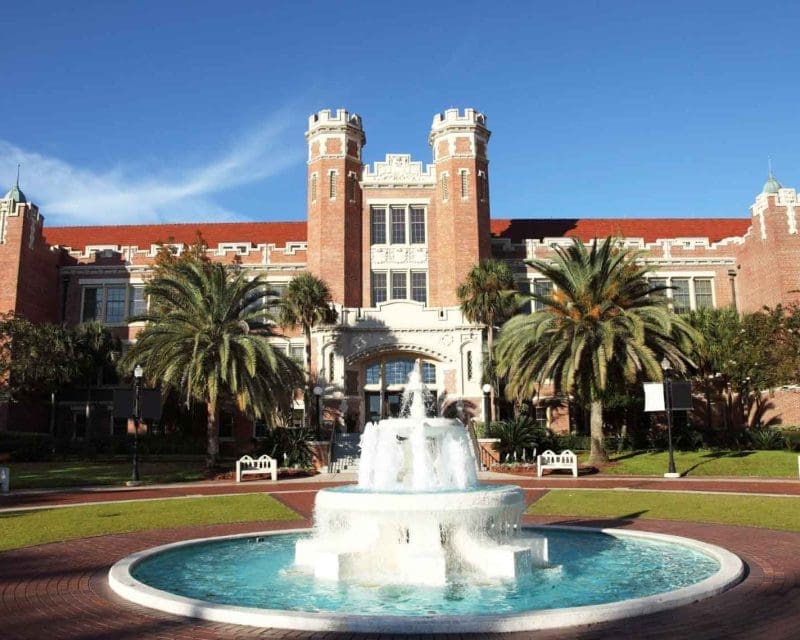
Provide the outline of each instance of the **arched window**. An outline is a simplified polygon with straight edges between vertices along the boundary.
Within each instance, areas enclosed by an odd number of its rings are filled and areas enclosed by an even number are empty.
[[[384,361],[384,385],[405,385],[411,372],[414,367],[414,360],[410,358],[398,358]],[[436,367],[433,363],[427,362],[422,362],[422,378],[423,383],[429,385],[436,384]],[[377,362],[369,365],[366,369],[366,384],[380,384],[380,377],[381,363]]]

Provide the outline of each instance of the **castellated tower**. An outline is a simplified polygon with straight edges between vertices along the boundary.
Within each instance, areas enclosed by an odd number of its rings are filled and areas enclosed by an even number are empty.
[[[348,307],[361,307],[362,278],[362,210],[360,181],[362,173],[361,151],[366,141],[360,116],[339,108],[334,114],[329,110],[323,110],[310,116],[308,129],[305,134],[308,145],[308,270],[328,283],[334,301]]]
[[[431,298],[436,300],[440,306],[454,306],[459,304],[455,291],[475,263],[490,257],[490,228],[487,145],[490,135],[484,114],[469,108],[462,113],[457,109],[450,109],[434,117],[429,139],[433,152],[437,183],[434,197],[436,213],[430,229],[431,251],[438,258],[430,262]]]

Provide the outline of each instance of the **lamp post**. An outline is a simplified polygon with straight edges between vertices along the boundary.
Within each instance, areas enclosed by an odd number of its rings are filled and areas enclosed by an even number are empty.
[[[143,368],[137,364],[133,371],[134,379],[134,434],[133,459],[131,481],[127,484],[132,485],[136,485],[140,483],[138,460],[138,436],[141,419],[141,382],[143,374]]]
[[[483,401],[483,409],[485,425],[485,432],[488,433],[488,429],[490,420],[490,393],[492,388],[489,383],[485,383],[482,387],[482,391],[484,396]]]
[[[674,459],[674,453],[672,439],[672,381],[670,375],[670,362],[666,357],[661,360],[661,367],[664,372],[664,391],[665,407],[667,416],[668,436],[668,472],[664,474],[664,477],[671,478],[681,477],[676,471]]]
[[[316,431],[316,435],[318,441],[321,437],[322,415],[322,398],[323,388],[319,386],[315,386],[313,389],[313,393],[316,398],[317,410]]]

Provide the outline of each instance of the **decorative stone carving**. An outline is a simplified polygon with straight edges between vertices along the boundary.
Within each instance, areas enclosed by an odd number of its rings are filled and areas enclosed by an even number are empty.
[[[370,169],[369,165],[365,166],[362,180],[364,185],[376,186],[387,185],[415,185],[426,184],[435,185],[435,169],[433,165],[429,165],[423,170],[422,161],[412,161],[410,154],[387,154],[385,162],[375,161],[374,171]]]
[[[370,263],[374,266],[379,265],[383,267],[390,268],[394,267],[401,268],[427,268],[428,262],[428,251],[426,246],[422,245],[389,245],[387,246],[375,246],[371,247]]]

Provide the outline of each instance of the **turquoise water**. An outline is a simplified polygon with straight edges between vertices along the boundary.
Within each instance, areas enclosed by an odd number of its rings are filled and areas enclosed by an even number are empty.
[[[601,604],[665,592],[696,583],[714,574],[719,568],[717,561],[695,550],[674,544],[630,538],[617,538],[600,533],[547,530],[551,561],[557,567],[535,571],[533,575],[516,581],[492,581],[485,579],[457,579],[442,587],[322,582],[293,568],[295,541],[308,534],[286,534],[205,542],[157,554],[135,565],[131,573],[135,578],[152,587],[184,596],[216,603],[270,609],[389,616],[484,615],[512,614],[537,610]]]

